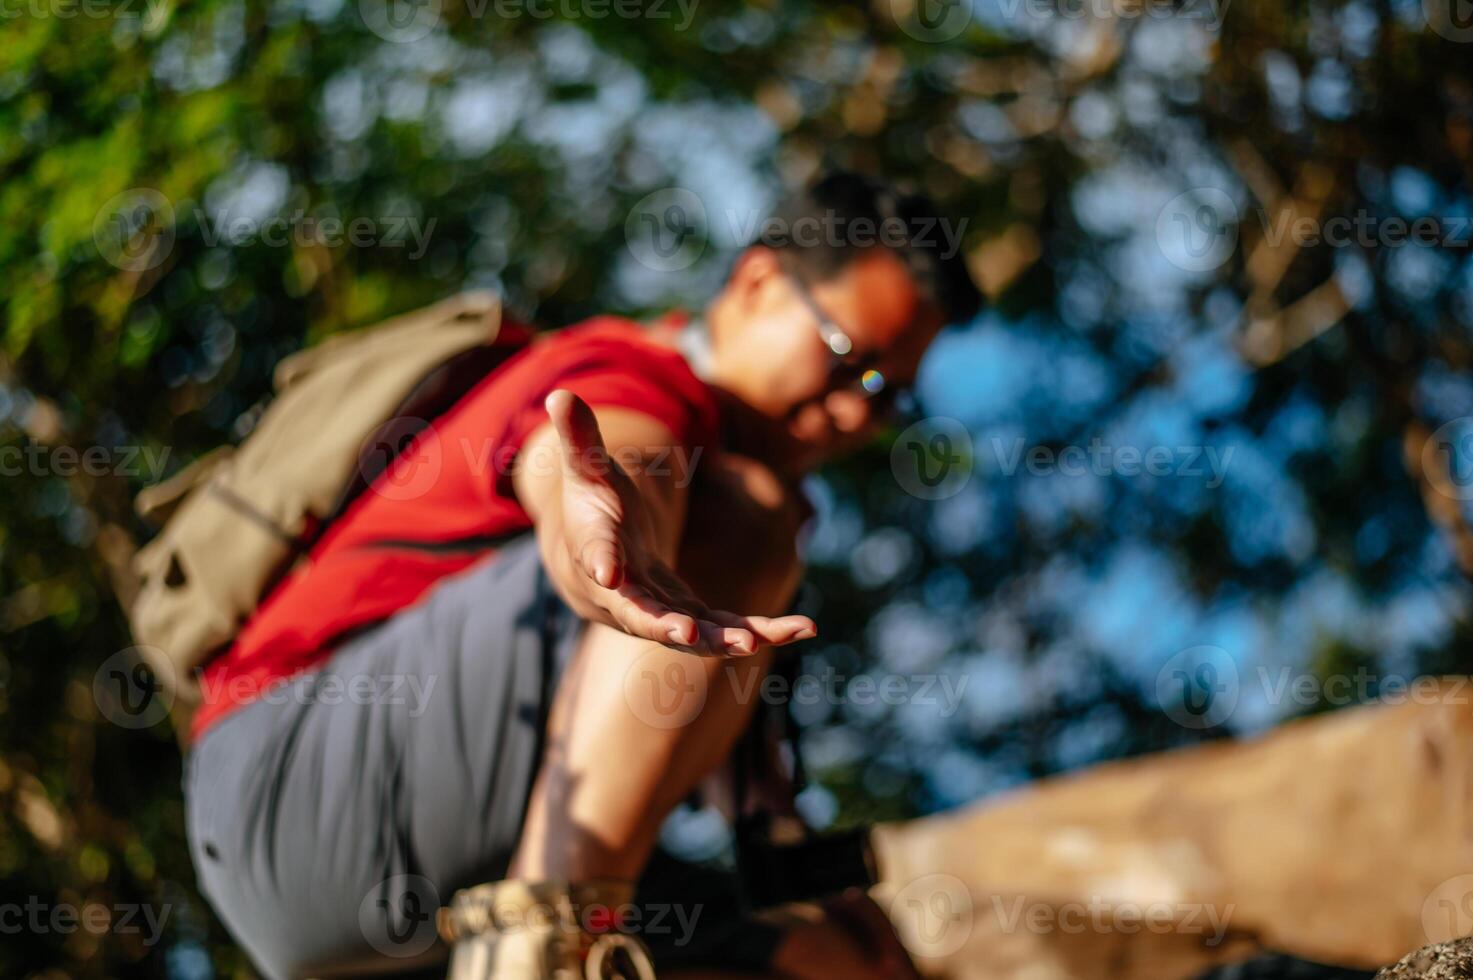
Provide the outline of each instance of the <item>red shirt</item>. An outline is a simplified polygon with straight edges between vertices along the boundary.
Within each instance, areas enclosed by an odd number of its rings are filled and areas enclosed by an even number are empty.
[[[592,406],[632,408],[662,422],[673,434],[678,452],[717,447],[718,415],[715,398],[678,352],[652,342],[637,323],[613,317],[600,317],[533,341],[522,327],[503,327],[502,341],[521,348],[424,430],[324,534],[302,562],[262,602],[229,649],[206,667],[200,679],[203,701],[192,722],[196,737],[237,707],[256,699],[271,685],[320,664],[346,635],[378,622],[423,599],[438,581],[484,559],[501,539],[530,529],[533,523],[513,493],[511,465],[526,438],[547,419],[544,398],[555,387],[569,388]]]

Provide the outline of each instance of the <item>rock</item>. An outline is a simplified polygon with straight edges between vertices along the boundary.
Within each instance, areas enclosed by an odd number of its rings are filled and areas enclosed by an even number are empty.
[[[877,829],[876,844],[890,909],[927,972],[970,980],[1099,980],[1121,976],[1181,980],[1267,950],[1371,972],[1416,947],[1473,933],[1473,818],[1473,692],[1464,680],[1452,679],[1401,704],[1353,708],[1289,724],[1253,741],[1229,741],[1117,763],[1041,783],[949,815]]]
[[[1455,941],[1435,944],[1424,947],[1409,954],[1397,963],[1380,971],[1376,976],[1376,980],[1473,980],[1473,940],[1461,939]]]

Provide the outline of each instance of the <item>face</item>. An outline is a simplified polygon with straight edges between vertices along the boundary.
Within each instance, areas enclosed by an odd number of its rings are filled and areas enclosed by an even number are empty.
[[[942,325],[941,311],[924,300],[901,259],[881,247],[862,252],[831,279],[802,287],[785,272],[773,251],[755,246],[740,257],[725,288],[708,311],[714,348],[715,381],[782,428],[788,467],[801,470],[860,445],[870,436],[897,392],[912,383],[922,354]],[[877,371],[884,378],[884,390],[876,397],[868,397],[861,379],[865,370]],[[837,363],[833,347],[847,345],[853,349]]]

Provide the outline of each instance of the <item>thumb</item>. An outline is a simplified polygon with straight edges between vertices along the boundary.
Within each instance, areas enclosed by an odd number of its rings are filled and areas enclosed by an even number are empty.
[[[595,416],[587,403],[566,389],[556,389],[547,396],[544,405],[560,441],[564,478],[607,486],[610,482],[610,460]],[[624,555],[619,533],[619,509],[607,507],[593,510],[568,529],[569,543],[579,566],[602,588],[616,588],[623,580]]]
[[[599,586],[606,589],[616,589],[624,580],[624,553],[618,530],[612,517],[606,514],[601,514],[595,519],[581,523],[569,529],[568,538],[570,549],[579,567]]]
[[[560,442],[564,471],[583,479],[606,482],[608,461],[609,457],[595,416],[588,404],[568,389],[555,389],[546,398],[544,404]]]

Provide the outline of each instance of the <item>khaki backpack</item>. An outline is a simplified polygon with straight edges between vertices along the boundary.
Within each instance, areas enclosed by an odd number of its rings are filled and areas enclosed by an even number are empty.
[[[450,407],[509,352],[495,344],[500,324],[500,303],[493,294],[473,291],[365,330],[338,335],[280,361],[274,373],[275,396],[241,445],[213,450],[170,479],[140,492],[135,505],[142,518],[164,523],[158,535],[134,556],[133,567],[141,581],[128,618],[144,658],[163,682],[187,703],[199,700],[196,670],[230,641],[270,588],[427,423]]]

